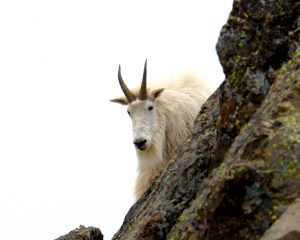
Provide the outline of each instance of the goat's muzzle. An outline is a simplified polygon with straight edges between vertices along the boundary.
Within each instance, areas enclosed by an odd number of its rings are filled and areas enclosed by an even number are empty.
[[[147,140],[143,138],[138,138],[133,141],[133,142],[136,148],[140,150],[145,150],[147,147],[146,142],[147,144]]]

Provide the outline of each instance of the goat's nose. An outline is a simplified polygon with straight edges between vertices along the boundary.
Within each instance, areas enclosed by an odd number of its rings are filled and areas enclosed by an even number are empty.
[[[145,145],[147,141],[146,139],[142,138],[138,138],[133,141],[133,142],[136,147],[141,150],[145,149]]]

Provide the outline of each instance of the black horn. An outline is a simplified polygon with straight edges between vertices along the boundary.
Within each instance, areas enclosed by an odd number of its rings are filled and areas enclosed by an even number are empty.
[[[139,100],[146,100],[147,98],[147,83],[146,85],[147,77],[147,58],[145,62],[144,69],[142,83],[140,89],[139,96]]]
[[[134,95],[128,88],[124,82],[121,75],[121,67],[119,64],[118,77],[119,83],[123,92],[125,95],[129,103],[135,100],[137,98]]]

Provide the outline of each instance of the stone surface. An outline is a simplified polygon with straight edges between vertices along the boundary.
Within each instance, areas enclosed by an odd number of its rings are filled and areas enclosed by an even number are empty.
[[[276,240],[291,239],[300,239],[300,199],[297,199],[294,203],[290,205],[287,209],[273,225],[272,225],[270,229],[266,231],[262,238],[259,240],[268,240],[272,239]]]
[[[56,239],[57,240],[103,240],[103,236],[100,230],[100,229],[93,227],[87,227],[87,228],[81,225],[79,228],[77,228],[69,233]]]

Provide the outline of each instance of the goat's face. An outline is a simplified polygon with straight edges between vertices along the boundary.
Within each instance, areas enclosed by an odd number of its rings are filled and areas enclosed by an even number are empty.
[[[125,95],[124,97],[113,99],[110,101],[126,105],[128,105],[127,111],[130,116],[132,120],[133,140],[135,147],[139,150],[144,151],[150,148],[152,144],[152,138],[157,125],[156,118],[157,120],[156,100],[160,95],[164,89],[159,89],[153,90],[149,95],[146,86],[147,60],[145,63],[143,78],[141,87],[138,96],[135,96],[127,87],[122,79],[120,67],[119,68],[118,77],[120,85]]]
[[[135,144],[136,149],[143,151],[149,149],[152,144],[152,139],[153,135],[157,129],[156,127],[157,125],[157,111],[156,106],[155,99],[148,99],[143,101],[137,100],[129,104],[127,109],[128,113],[131,118],[132,122],[133,140],[134,146]]]

